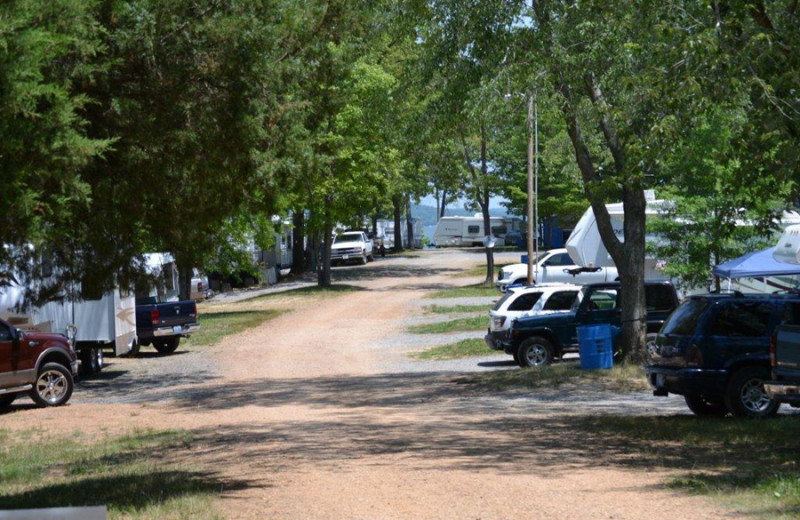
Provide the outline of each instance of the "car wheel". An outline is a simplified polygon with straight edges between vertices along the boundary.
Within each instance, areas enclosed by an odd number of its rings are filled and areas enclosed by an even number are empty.
[[[104,352],[102,348],[94,349],[94,356],[93,356],[95,364],[96,371],[97,373],[101,372],[104,366]]]
[[[522,366],[520,363],[519,355],[518,351],[514,351],[512,355],[515,362],[520,366]]]
[[[180,337],[174,337],[164,340],[153,341],[153,345],[158,352],[162,354],[168,354],[172,353],[177,349],[179,345]]]
[[[368,256],[368,261],[373,262],[374,260],[374,256],[371,252]]]
[[[723,402],[719,401],[720,402],[711,401],[700,395],[685,395],[684,398],[687,405],[692,412],[696,415],[706,417],[711,416],[722,417],[726,415],[728,411]]]
[[[8,408],[13,402],[16,398],[18,394],[14,393],[15,394],[7,394],[0,396],[0,410]]]
[[[761,418],[769,417],[776,414],[780,404],[768,396],[762,383],[770,378],[770,372],[766,367],[749,366],[736,371],[731,378],[728,384],[725,397],[725,405],[729,412],[735,416]]]
[[[37,405],[44,407],[60,406],[66,403],[71,396],[74,386],[72,375],[68,369],[59,363],[47,363],[40,369],[39,374],[29,395]]]
[[[368,263],[368,259],[367,255],[363,255],[360,260],[361,265],[365,265]]]
[[[531,337],[522,342],[518,350],[518,363],[521,367],[538,366],[544,366],[552,363],[554,355],[554,350],[550,342],[543,338],[539,337]]]

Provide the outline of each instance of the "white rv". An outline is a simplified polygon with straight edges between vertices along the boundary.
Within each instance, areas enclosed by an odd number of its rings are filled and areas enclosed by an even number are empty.
[[[71,339],[80,357],[83,370],[87,373],[95,373],[103,368],[103,350],[110,347],[116,355],[126,355],[134,348],[136,339],[135,299],[133,294],[117,288],[96,297],[84,297],[77,301],[52,301],[40,306],[26,308],[23,304],[25,290],[13,281],[10,285],[0,288],[0,317],[19,329],[63,334]]]
[[[440,218],[433,236],[433,242],[436,247],[461,246],[483,246],[485,237],[483,217],[480,213],[472,217],[458,216]],[[505,240],[506,235],[512,231],[520,231],[522,223],[521,218],[505,216],[507,217],[490,217],[491,234],[496,238],[495,245],[500,246],[506,245]]]
[[[394,247],[394,219],[377,219],[377,237],[382,238],[385,249],[390,249]],[[422,248],[423,228],[421,220],[417,218],[412,218],[413,246],[418,249]],[[404,217],[400,222],[400,230],[403,248],[409,248],[408,229],[407,222]]]

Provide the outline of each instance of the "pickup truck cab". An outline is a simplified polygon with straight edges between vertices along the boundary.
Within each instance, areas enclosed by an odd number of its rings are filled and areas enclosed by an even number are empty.
[[[136,298],[136,326],[138,341],[137,347],[152,344],[159,353],[166,354],[174,352],[178,348],[181,337],[188,337],[199,328],[196,304],[193,300],[157,303],[154,297]]]
[[[514,321],[502,345],[505,352],[514,356],[515,361],[522,367],[547,365],[565,353],[579,351],[577,327],[587,325],[610,324],[619,328],[621,319],[620,282],[605,283],[590,284],[583,287],[569,312],[519,318]],[[678,305],[677,291],[670,282],[645,282],[648,342],[654,341],[655,335],[669,315]]]
[[[4,320],[0,320],[0,410],[7,408],[19,395],[28,394],[38,406],[59,406],[67,403],[71,396],[74,388],[74,379],[77,375],[80,363],[70,341],[64,336],[57,334],[23,331],[12,326]]]
[[[369,261],[374,260],[373,251],[374,247],[373,242],[363,231],[349,231],[343,233],[335,238],[331,248],[331,265],[352,261],[356,261],[365,264]]]
[[[560,312],[569,312],[580,293],[580,286],[568,284],[545,284],[537,286],[511,288],[506,293],[493,307],[489,312],[490,318],[488,331],[485,338],[486,345],[495,350],[503,350],[502,342],[513,320],[526,316],[542,315]]]
[[[770,346],[772,334],[787,310],[787,306],[800,305],[800,297],[793,295],[735,294],[713,294],[692,296],[669,318],[657,337],[653,364],[644,368],[655,395],[664,397],[670,393],[683,395],[689,409],[696,415],[731,415],[747,417],[766,417],[776,414],[780,403],[768,395],[764,383],[770,379]]]
[[[581,267],[572,260],[565,248],[548,250],[536,263],[534,273],[534,284],[551,283],[566,283],[580,285],[614,281],[618,279],[618,273],[616,267]],[[505,292],[511,285],[527,283],[527,263],[521,263],[505,266],[500,270],[496,286],[501,292]]]

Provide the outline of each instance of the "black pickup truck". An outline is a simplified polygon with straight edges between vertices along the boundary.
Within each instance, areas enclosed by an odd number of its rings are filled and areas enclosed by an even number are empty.
[[[155,297],[136,298],[136,323],[138,342],[138,346],[147,346],[152,344],[159,353],[166,354],[174,352],[178,348],[181,337],[189,337],[191,333],[198,329],[196,303],[192,300],[158,303]]]
[[[764,383],[765,392],[775,401],[789,404],[794,407],[800,407],[800,301],[787,304],[781,324],[777,326],[771,338],[770,349],[770,356],[772,367],[772,380]]]

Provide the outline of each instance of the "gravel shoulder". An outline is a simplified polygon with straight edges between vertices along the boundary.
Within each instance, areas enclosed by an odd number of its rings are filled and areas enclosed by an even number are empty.
[[[410,257],[381,258],[366,266],[335,269],[335,281],[362,289],[319,300],[291,296],[238,302],[209,302],[209,308],[224,309],[227,304],[253,309],[283,306],[289,313],[209,347],[182,348],[173,356],[147,355],[140,359],[113,359],[100,378],[82,383],[68,407],[40,411],[23,404],[2,417],[4,428],[82,433],[89,436],[147,428],[184,428],[194,431],[197,446],[182,456],[220,477],[247,483],[242,489],[222,490],[218,506],[225,518],[321,519],[430,518],[434,519],[493,518],[591,519],[730,518],[731,513],[702,498],[666,489],[665,480],[680,470],[658,459],[634,460],[623,446],[609,445],[598,432],[575,437],[572,425],[591,417],[620,414],[645,416],[688,414],[679,398],[655,399],[647,393],[617,394],[586,388],[573,391],[545,390],[526,394],[477,392],[458,383],[457,376],[478,371],[515,369],[505,355],[436,362],[411,360],[407,353],[461,337],[408,334],[406,328],[417,321],[421,306],[442,303],[424,298],[429,291],[478,282],[456,274],[484,260],[480,250],[437,250]]]

